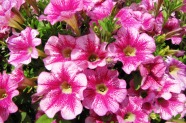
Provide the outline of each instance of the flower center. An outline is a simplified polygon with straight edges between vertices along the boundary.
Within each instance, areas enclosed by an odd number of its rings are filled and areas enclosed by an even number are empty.
[[[169,67],[169,73],[172,75],[176,75],[179,70],[180,69],[173,65]]]
[[[126,56],[136,56],[136,49],[130,46],[127,46],[123,51]]]
[[[161,105],[163,107],[168,107],[169,104],[168,101],[161,97],[157,99],[159,105]]]
[[[148,96],[147,92],[146,91],[142,91],[140,94],[142,98],[144,98]]]
[[[65,80],[61,85],[62,92],[66,94],[68,94],[72,93],[72,89],[70,85],[71,84],[68,84]]]
[[[88,61],[93,62],[97,60],[98,58],[98,56],[94,54],[92,54],[88,57]]]
[[[99,93],[103,95],[105,95],[107,93],[108,89],[104,84],[99,84],[96,86],[96,90],[98,94]]]
[[[72,50],[69,48],[67,48],[63,50],[62,53],[65,58],[70,58],[70,57]]]
[[[130,112],[126,114],[125,113],[124,120],[125,121],[130,122],[134,122],[136,117],[135,114],[134,114]]]
[[[6,90],[4,89],[0,89],[0,100],[3,99],[7,97]]]
[[[33,50],[33,48],[31,47],[29,47],[28,50],[29,53],[31,54]]]

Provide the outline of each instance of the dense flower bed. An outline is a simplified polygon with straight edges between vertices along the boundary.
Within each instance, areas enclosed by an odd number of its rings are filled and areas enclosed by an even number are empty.
[[[39,123],[100,123],[158,123],[162,122],[173,123],[184,123],[186,111],[186,53],[186,0],[36,0],[0,0],[0,58],[1,62],[0,71],[0,123],[30,123],[34,122]]]

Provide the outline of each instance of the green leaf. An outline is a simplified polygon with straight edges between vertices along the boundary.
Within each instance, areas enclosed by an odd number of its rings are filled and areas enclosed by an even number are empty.
[[[37,123],[50,123],[55,119],[48,118],[46,114],[42,115],[36,122]]]
[[[134,77],[134,84],[135,90],[138,90],[141,86],[142,76],[141,78],[140,72],[135,72]]]
[[[31,123],[31,119],[30,118],[27,114],[26,112],[21,112],[21,123]]]

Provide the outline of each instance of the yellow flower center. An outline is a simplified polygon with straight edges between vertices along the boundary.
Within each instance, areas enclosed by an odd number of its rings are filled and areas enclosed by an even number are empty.
[[[61,85],[62,92],[66,94],[68,94],[72,93],[72,89],[70,85],[71,84],[68,84],[65,80]]]
[[[125,114],[124,119],[124,121],[129,122],[134,122],[136,117],[135,114],[128,112],[130,113]]]
[[[96,87],[96,92],[101,94],[104,95],[107,93],[108,89],[106,86],[107,85],[102,84],[98,84]]]
[[[136,56],[136,49],[130,46],[127,46],[123,51],[126,56]]]
[[[30,54],[33,52],[33,48],[31,47],[30,48],[29,46],[28,51]]]
[[[88,61],[93,62],[97,60],[98,58],[98,56],[94,54],[92,54],[88,57]]]
[[[7,97],[6,90],[4,89],[0,89],[0,100],[3,99]]]
[[[70,58],[70,57],[72,50],[69,48],[67,48],[63,50],[62,53],[65,58]]]
[[[179,68],[173,65],[169,67],[169,73],[172,75],[177,75],[177,73],[179,70]]]

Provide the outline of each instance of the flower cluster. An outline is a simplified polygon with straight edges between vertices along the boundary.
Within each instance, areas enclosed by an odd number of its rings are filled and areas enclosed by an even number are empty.
[[[172,122],[183,122],[186,114],[186,51],[186,0],[91,0],[0,0],[0,47],[2,66],[0,70],[4,71],[0,76],[0,123],[6,121],[19,120],[15,122],[46,122],[46,120],[56,123],[67,120],[75,122],[96,123],[129,123]]]

